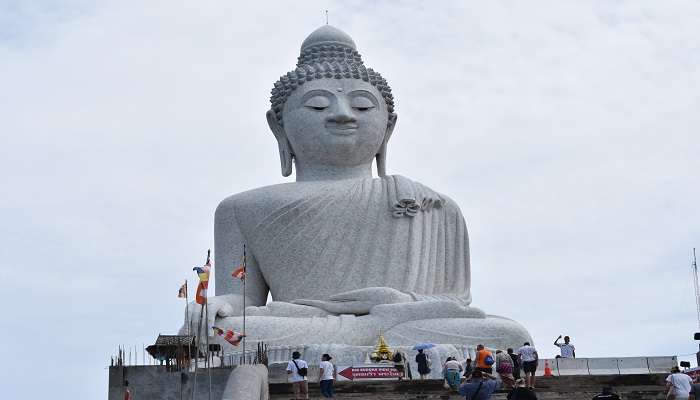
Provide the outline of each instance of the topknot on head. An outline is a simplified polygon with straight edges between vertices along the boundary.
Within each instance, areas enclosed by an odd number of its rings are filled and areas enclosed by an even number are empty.
[[[359,53],[357,52],[355,43],[349,35],[341,30],[330,25],[324,25],[313,32],[306,38],[302,44],[298,60],[297,67],[308,65],[330,63],[348,64],[348,66],[357,65],[362,65],[362,59]]]
[[[330,78],[341,79],[345,78],[360,79],[369,83],[376,87],[381,94],[387,105],[388,113],[394,113],[394,103],[391,89],[385,79],[377,72],[365,67],[361,55],[357,52],[355,43],[349,35],[339,29],[329,25],[325,25],[312,32],[302,43],[296,69],[281,77],[272,90],[271,103],[280,125],[282,125],[282,112],[284,104],[291,93],[299,86],[306,82],[316,79]]]
[[[355,50],[356,46],[351,37],[346,33],[341,30],[330,25],[324,25],[313,32],[305,39],[301,46],[301,52],[304,52],[304,50],[314,46],[331,44],[336,45],[340,45]]]

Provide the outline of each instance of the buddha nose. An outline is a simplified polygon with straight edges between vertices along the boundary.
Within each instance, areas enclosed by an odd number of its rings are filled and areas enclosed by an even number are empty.
[[[338,101],[334,110],[330,116],[329,114],[328,120],[337,123],[352,123],[357,121],[348,101]]]

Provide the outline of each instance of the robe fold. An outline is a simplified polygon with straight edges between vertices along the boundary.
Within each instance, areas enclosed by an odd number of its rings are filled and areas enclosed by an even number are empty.
[[[326,299],[331,295],[346,291],[370,287],[391,287],[419,298],[441,295],[469,304],[470,300],[470,270],[468,237],[464,219],[459,209],[453,201],[423,185],[396,175],[387,177],[317,182],[297,182],[266,187],[237,195],[234,207],[239,226],[275,301],[290,301],[301,298]]]

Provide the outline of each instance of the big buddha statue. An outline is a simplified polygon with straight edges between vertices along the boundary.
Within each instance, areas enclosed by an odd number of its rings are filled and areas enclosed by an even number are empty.
[[[267,122],[278,144],[282,176],[296,175],[296,182],[272,185],[233,195],[220,202],[215,214],[215,268],[216,296],[209,298],[209,324],[240,331],[243,324],[243,285],[230,274],[240,263],[244,243],[247,248],[246,307],[248,341],[262,340],[271,345],[336,344],[355,346],[375,345],[378,331],[394,346],[426,341],[448,344],[473,345],[480,343],[497,348],[514,347],[531,340],[525,328],[510,319],[489,315],[471,305],[469,242],[465,220],[457,204],[447,196],[407,177],[386,174],[389,141],[397,124],[394,100],[388,83],[378,72],[366,67],[350,35],[326,24],[309,35],[303,43],[296,67],[274,83]],[[376,161],[377,177],[373,177],[373,165]],[[269,292],[274,301],[266,305]]]

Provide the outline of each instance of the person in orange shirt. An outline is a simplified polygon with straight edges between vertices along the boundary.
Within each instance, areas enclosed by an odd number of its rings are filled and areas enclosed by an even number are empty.
[[[476,350],[476,366],[475,370],[477,370],[491,374],[494,372],[492,367],[495,361],[493,355],[490,351],[486,350],[483,344],[478,344]]]

